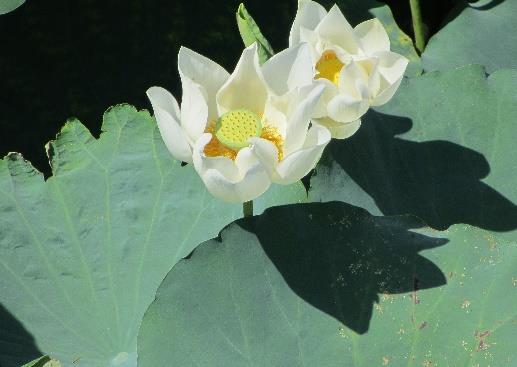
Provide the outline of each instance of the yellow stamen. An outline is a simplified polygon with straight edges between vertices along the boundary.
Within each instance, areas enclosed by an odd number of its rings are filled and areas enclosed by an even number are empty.
[[[318,72],[316,79],[324,78],[330,81],[336,85],[339,85],[339,81],[340,73],[344,65],[336,56],[335,52],[331,51],[326,51],[319,60],[316,65],[316,69]]]
[[[216,123],[217,122],[213,121],[208,124],[205,132],[212,134],[212,138],[209,143],[205,146],[204,150],[204,154],[209,157],[214,157],[221,156],[229,158],[234,161],[237,155],[237,151],[231,149],[225,146],[216,138],[215,133]]]
[[[283,158],[283,149],[284,141],[282,136],[278,130],[277,128],[270,126],[264,126],[262,130],[261,138],[271,141],[277,147],[278,151],[278,161],[281,161]]]
[[[219,141],[215,134],[216,126],[216,121],[211,121],[204,132],[212,134],[212,140],[204,147],[204,154],[208,157],[216,157],[220,156],[235,160],[238,152],[238,150],[230,149]],[[260,136],[263,139],[271,141],[278,148],[278,161],[283,160],[283,149],[284,141],[282,136],[277,128],[267,125],[262,128]]]

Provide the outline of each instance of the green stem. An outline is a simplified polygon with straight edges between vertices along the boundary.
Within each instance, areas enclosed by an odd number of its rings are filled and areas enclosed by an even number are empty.
[[[420,3],[420,0],[409,0],[411,9],[413,29],[414,30],[415,42],[416,47],[419,52],[422,53],[425,47],[425,31],[424,24],[422,18]]]
[[[243,213],[245,218],[253,216],[253,201],[250,201],[243,203]]]

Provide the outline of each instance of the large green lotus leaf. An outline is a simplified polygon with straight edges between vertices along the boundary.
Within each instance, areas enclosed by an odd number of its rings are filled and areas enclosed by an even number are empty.
[[[450,16],[446,25],[435,35],[431,38],[422,56],[422,63],[426,71],[437,70],[443,70],[474,63],[484,65],[490,73],[501,68],[517,68],[517,42],[515,42],[515,34],[517,34],[517,0],[481,0],[472,4],[462,1]]]
[[[311,181],[310,199],[314,201],[342,201],[366,208],[373,214],[414,214],[434,228],[444,229],[454,223],[466,223],[489,230],[505,232],[517,228],[517,162],[515,158],[517,129],[517,70],[499,70],[488,78],[480,66],[468,66],[457,70],[431,73],[404,81],[393,100],[381,109],[369,112],[363,119],[363,124],[357,134],[345,141],[334,141],[328,148]]]
[[[374,217],[363,210],[341,202],[292,205],[270,209],[259,217],[239,221],[224,229],[219,238],[200,245],[189,259],[181,260],[166,277],[144,318],[138,339],[139,367],[172,366],[226,367],[257,366],[279,367],[318,366],[332,367],[353,366],[361,367],[382,366],[510,366],[517,361],[514,351],[517,292],[517,242],[504,240],[485,231],[464,225],[457,225],[442,233],[426,228],[412,217]]]
[[[56,358],[65,366],[105,367],[110,366],[136,366],[136,336],[142,316],[164,276],[177,261],[191,252],[195,245],[216,235],[224,225],[242,216],[242,206],[228,205],[212,198],[191,166],[183,167],[171,158],[162,141],[155,122],[146,111],[137,112],[133,107],[123,105],[112,108],[105,114],[101,139],[94,139],[83,125],[75,120],[67,123],[58,137],[49,147],[53,176],[47,180],[18,154],[10,154],[0,162],[0,302],[6,310],[0,313],[0,366],[5,367],[18,366],[35,358],[35,349]],[[259,213],[269,205],[303,201],[306,192],[300,183],[289,187],[274,186],[256,204]],[[4,322],[15,319],[11,328],[3,330]]]
[[[20,6],[25,3],[25,0],[0,0],[0,15],[8,13],[16,9]]]

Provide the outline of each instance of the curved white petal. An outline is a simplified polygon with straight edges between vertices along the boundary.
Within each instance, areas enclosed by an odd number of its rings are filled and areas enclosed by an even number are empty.
[[[283,95],[288,91],[306,85],[311,84],[314,76],[314,68],[309,44],[302,43],[298,45],[287,49],[275,55],[263,64],[262,69],[264,77],[271,89],[278,95]]]
[[[264,139],[256,138],[249,139],[252,143],[252,152],[267,170],[271,177],[272,182],[285,185],[293,183],[299,180],[308,174],[315,166],[319,160],[324,149],[331,139],[330,131],[326,128],[318,124],[314,123],[307,133],[303,147],[289,155],[279,162],[277,162],[278,154],[278,150],[274,144]]]
[[[261,70],[258,57],[256,44],[255,43],[244,50],[238,63],[234,71],[226,82],[221,88],[217,94],[216,98],[218,107],[219,115],[231,110],[242,108],[248,109],[256,113],[263,113],[264,106],[268,95],[268,87]]]
[[[344,94],[340,94],[332,99],[327,105],[328,117],[338,122],[345,123],[353,122],[358,119],[367,112],[369,107],[369,103],[368,99],[356,99],[348,95]]]
[[[193,82],[201,86],[204,90],[208,107],[208,119],[212,120],[218,117],[217,113],[216,94],[223,84],[228,80],[229,74],[225,69],[215,62],[210,59],[191,50],[185,47],[181,47],[178,56],[178,67],[182,83],[184,83],[184,79],[188,79]]]
[[[321,118],[327,116],[327,105],[333,98],[339,94],[339,90],[337,86],[333,83],[326,79],[321,78],[314,82],[324,85],[325,89],[322,95],[314,109],[312,117],[317,118]]]
[[[339,139],[345,139],[350,137],[356,133],[359,129],[361,125],[361,121],[360,119],[347,123],[339,123],[329,118],[318,119],[318,123],[319,123],[326,127],[330,131],[332,138]]]
[[[276,128],[279,132],[284,139],[286,135],[287,125],[287,119],[286,112],[287,114],[289,100],[288,99],[288,95],[278,96],[272,94],[268,98],[266,102],[264,113],[262,117],[262,126],[270,126]]]
[[[338,122],[346,123],[354,121],[360,118],[369,109],[369,88],[368,90],[369,77],[366,70],[355,61],[352,61],[343,68],[340,74],[339,85],[339,93],[330,100],[327,104],[327,116]]]
[[[379,71],[382,76],[391,84],[396,83],[399,79],[403,77],[409,61],[407,58],[397,53],[388,51],[389,52],[382,52],[375,54],[379,59]]]
[[[349,53],[356,54],[359,49],[359,42],[350,24],[346,19],[337,5],[334,5],[318,25],[315,30],[318,35],[329,43],[337,45]]]
[[[382,79],[380,74],[378,62],[378,59],[375,58],[370,61],[368,88],[369,90],[369,95],[370,99],[375,96],[380,92],[381,88],[381,79]]]
[[[331,134],[328,129],[320,125],[313,123],[307,134],[304,146],[286,157],[281,161],[279,163],[276,169],[276,175],[272,177],[272,182],[286,185],[296,182],[308,174],[315,166],[320,159],[324,149],[331,139]]]
[[[250,148],[244,148],[240,150],[236,158],[235,162],[225,157],[206,157],[203,152],[204,148],[212,138],[212,134],[203,134],[196,143],[193,154],[193,158],[194,166],[208,190],[214,196],[224,201],[234,203],[241,203],[255,199],[266,191],[269,187],[271,183],[268,173],[260,162],[253,154]]]
[[[387,33],[380,21],[376,18],[374,18],[363,22],[357,25],[354,29],[355,33],[359,39],[363,51],[367,54],[372,54],[378,52],[386,51],[390,51],[390,41]]]
[[[370,99],[377,95],[381,89],[382,77],[379,71],[379,58],[374,56],[370,57],[366,57],[354,60],[354,70],[346,70],[345,73],[351,74],[347,77],[349,80],[355,77],[360,79],[362,81],[360,85],[367,89],[362,95],[361,92],[353,83],[345,83],[344,86],[347,92],[356,96],[361,96],[366,99]],[[343,75],[346,80],[347,76]]]
[[[372,107],[380,106],[388,102],[394,95],[399,87],[401,83],[403,78],[401,77],[398,81],[393,84],[389,85],[386,89],[383,90],[372,99],[370,103]]]
[[[187,78],[183,78],[182,83],[183,94],[181,104],[181,124],[188,136],[191,145],[204,133],[208,120],[208,109],[207,98],[203,87]]]
[[[346,65],[342,69],[340,73],[339,80],[339,88],[340,92],[347,94],[357,99],[361,99],[368,98],[369,93],[368,89],[369,81],[368,69],[364,67],[358,62],[352,60]]]
[[[379,106],[388,102],[393,96],[400,85],[404,75],[407,66],[409,62],[409,60],[403,56],[393,52],[383,52],[375,54],[379,59],[378,69],[381,77],[380,82],[380,88],[378,93],[372,96],[371,101],[371,106]]]
[[[286,157],[303,146],[306,137],[309,124],[315,108],[324,91],[325,87],[323,84],[319,83],[314,85],[308,86],[295,91],[296,96],[292,99],[290,109],[291,110],[287,118],[287,126],[284,144],[283,152]]]
[[[161,87],[155,86],[149,88],[146,93],[154,109],[155,108],[159,108],[169,113],[176,121],[180,121],[180,110],[177,102],[173,95],[167,90]]]
[[[179,114],[177,102],[171,94],[164,89],[159,87],[152,87],[146,92],[151,102],[160,133],[165,144],[171,154],[178,160],[190,163],[192,162],[192,152],[186,136],[178,121]]]
[[[321,42],[316,32],[300,26],[299,34],[300,32],[299,41],[301,43],[307,43],[310,47],[310,52],[312,59],[314,65],[317,62],[321,56],[322,51],[320,46]]]
[[[205,146],[209,143],[212,138],[212,134],[208,133],[204,133],[198,140],[195,144],[193,150],[193,161],[196,166],[196,158],[198,161],[197,166],[201,169],[205,170],[214,169],[220,171],[223,176],[230,180],[237,180],[239,173],[237,168],[232,160],[226,157],[205,157],[204,150]]]
[[[275,144],[268,140],[262,138],[255,137],[248,139],[251,143],[251,151],[254,155],[261,163],[264,168],[268,173],[270,177],[274,177],[276,174],[276,167],[278,164],[278,149]]]
[[[298,9],[290,31],[289,42],[289,46],[297,45],[300,41],[300,28],[302,27],[310,30],[314,30],[327,13],[324,7],[317,3],[313,1],[309,0],[299,0],[298,5]]]

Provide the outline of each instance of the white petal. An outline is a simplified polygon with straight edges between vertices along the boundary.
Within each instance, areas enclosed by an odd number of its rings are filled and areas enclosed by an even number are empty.
[[[188,136],[191,146],[204,133],[208,120],[208,108],[206,95],[203,87],[187,78],[183,78],[182,83],[183,92],[181,106],[181,124]]]
[[[359,48],[358,40],[353,29],[342,13],[338,6],[334,5],[328,13],[318,25],[315,31],[322,38],[342,48],[349,53],[355,54],[358,52]]]
[[[369,101],[366,99],[361,100],[357,100],[347,95],[342,94],[333,98],[327,107],[328,113],[328,117],[334,120],[339,122],[346,123],[354,121],[358,119],[368,111],[369,105]]]
[[[271,183],[270,179],[268,174],[258,159],[252,153],[250,148],[244,148],[239,151],[235,162],[225,157],[206,157],[203,152],[205,146],[212,138],[211,134],[203,134],[195,146],[193,156],[194,166],[208,190],[212,194],[223,201],[235,203],[241,203],[255,199],[266,191]]]
[[[303,43],[287,49],[275,55],[262,66],[263,75],[268,84],[277,95],[285,94],[289,90],[306,85],[311,84],[314,76],[314,71],[313,62],[310,49],[306,43]]]
[[[277,163],[278,151],[276,147],[272,142],[259,138],[252,138],[252,152],[261,162],[264,167],[266,167],[271,177],[272,182],[285,185],[293,183],[299,180],[308,174],[315,166],[319,160],[324,149],[331,139],[331,135],[328,129],[316,123],[315,122],[306,135],[305,143],[303,147],[286,157],[281,161]]]
[[[153,108],[159,108],[169,113],[172,117],[178,121],[180,120],[180,110],[177,101],[171,93],[165,89],[161,87],[154,86],[148,89],[146,93],[151,102]]]
[[[350,137],[356,133],[359,129],[361,125],[361,120],[359,119],[355,121],[347,123],[339,123],[335,121],[328,118],[324,118],[322,119],[318,119],[318,123],[322,124],[324,126],[331,132],[332,138],[339,139],[345,139]]]
[[[303,146],[309,125],[311,117],[318,102],[322,95],[325,88],[323,84],[319,83],[299,89],[298,89],[295,96],[291,102],[292,105],[287,120],[287,126],[284,144],[284,155],[288,156],[293,152],[299,149]]]
[[[382,78],[379,71],[379,58],[374,56],[356,60],[354,62],[360,69],[361,78],[367,86],[368,91],[364,94],[364,98],[368,98],[370,99],[378,94],[380,90],[381,86],[381,80]]]
[[[403,56],[393,52],[382,52],[375,55],[379,58],[379,64],[378,69],[381,76],[381,87],[379,92],[371,101],[372,106],[379,106],[389,101],[394,95],[400,84],[408,64],[409,60]]]
[[[339,85],[340,93],[330,100],[327,106],[328,117],[339,122],[351,122],[360,118],[368,110],[369,106],[368,76],[362,67],[353,62],[344,67],[341,72]]]
[[[253,137],[248,140],[251,142],[251,151],[258,160],[260,161],[262,165],[268,173],[270,177],[275,177],[276,173],[276,167],[278,164],[278,149],[275,144],[268,140],[261,138]]]
[[[325,86],[325,89],[315,108],[313,112],[313,117],[316,118],[325,117],[327,114],[327,105],[333,98],[339,94],[339,90],[337,86],[333,83],[326,79],[322,78],[315,81],[315,83],[319,83]]]
[[[279,162],[276,171],[276,175],[272,179],[273,182],[286,185],[296,182],[308,174],[315,166],[320,159],[324,149],[331,139],[331,135],[329,130],[322,126],[314,123],[307,134],[307,136],[303,148],[294,152]]]
[[[381,87],[381,75],[379,70],[378,59],[373,59],[371,62],[371,66],[369,74],[369,80],[368,84],[369,92],[369,97],[372,98],[372,96],[376,96],[379,92]]]
[[[286,114],[288,109],[288,100],[287,95],[279,96],[274,95],[270,95],[266,102],[264,113],[262,117],[262,126],[270,126],[276,128],[279,132],[284,139],[286,135],[287,125],[287,118]]]
[[[409,61],[407,58],[397,53],[387,51],[389,52],[382,52],[375,54],[379,59],[379,70],[381,74],[388,82],[393,83],[397,82],[404,74]]]
[[[235,70],[217,94],[217,100],[219,115],[234,109],[245,108],[257,113],[263,113],[264,107],[268,93],[268,88],[263,76],[259,63],[256,43],[244,50],[238,63]]]
[[[320,46],[320,40],[316,32],[300,26],[299,34],[300,32],[300,43],[307,43],[310,48],[313,65],[319,60],[323,51]]]
[[[197,165],[201,168],[201,166],[204,170],[215,169],[221,172],[227,179],[232,180],[237,180],[239,173],[237,168],[232,160],[226,157],[205,157],[204,152],[205,146],[209,143],[212,138],[212,134],[208,133],[204,133],[198,140],[193,148],[194,162],[196,166],[196,155],[198,156],[197,160],[201,159],[198,157],[204,158],[199,161]]]
[[[380,106],[388,102],[394,95],[399,87],[401,83],[403,78],[401,77],[399,80],[382,91],[376,96],[372,99],[370,103],[372,107]]]
[[[358,62],[352,60],[342,68],[339,78],[339,88],[340,92],[347,94],[351,96],[356,99],[361,99],[368,98],[369,92],[368,90],[369,80],[368,70],[365,68]]]
[[[182,81],[186,78],[203,87],[208,107],[208,118],[212,120],[217,118],[217,106],[215,97],[217,92],[229,77],[229,73],[225,69],[215,62],[206,57],[199,54],[185,47],[181,47],[178,56],[178,67]]]
[[[293,22],[290,33],[289,40],[289,46],[297,45],[300,41],[300,27],[302,27],[310,30],[314,30],[327,13],[324,7],[317,3],[313,1],[309,0],[299,0],[297,13]]]
[[[339,82],[339,94],[333,97],[327,104],[327,116],[338,122],[346,123],[354,121],[360,118],[369,109],[369,93],[368,86],[369,78],[365,69],[356,62],[352,61],[341,70]]]
[[[386,51],[390,51],[390,41],[387,33],[380,21],[376,18],[374,18],[363,22],[357,25],[354,29],[355,33],[359,39],[363,50],[366,54],[370,55],[377,52]]]
[[[153,107],[154,113],[160,133],[165,144],[171,154],[178,160],[190,163],[192,162],[192,151],[184,132],[179,123],[178,118],[179,113],[177,103],[173,96],[163,88],[153,87],[146,91]]]

